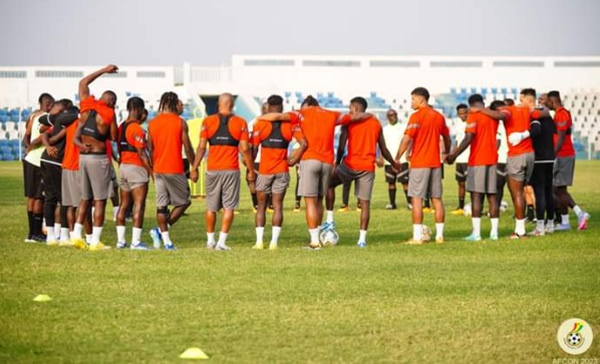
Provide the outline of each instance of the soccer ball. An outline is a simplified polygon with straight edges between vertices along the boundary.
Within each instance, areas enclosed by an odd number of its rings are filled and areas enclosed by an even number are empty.
[[[336,246],[339,240],[339,234],[334,230],[336,229],[326,229],[321,232],[319,238],[322,245],[327,246]]]
[[[577,332],[572,332],[568,334],[567,338],[569,345],[575,347],[579,346],[582,340],[581,335]]]
[[[464,214],[464,216],[466,216],[468,217],[472,215],[472,207],[471,203],[469,203],[465,205],[463,210]]]
[[[424,224],[422,228],[422,232],[423,240],[425,241],[429,241],[431,240],[431,236],[432,232],[430,228],[425,225]]]
[[[508,208],[508,203],[504,200],[502,200],[500,204],[500,208],[499,206],[500,211],[505,212]]]

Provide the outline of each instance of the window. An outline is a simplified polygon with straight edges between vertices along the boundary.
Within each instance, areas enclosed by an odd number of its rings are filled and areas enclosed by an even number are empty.
[[[483,62],[479,61],[431,61],[430,66],[433,67],[450,67],[471,68],[478,68],[483,67]]]
[[[403,61],[383,60],[374,60],[370,61],[370,67],[420,67],[420,62],[418,61]]]
[[[27,76],[27,72],[25,71],[0,71],[0,78],[26,78]]]
[[[164,71],[137,71],[136,75],[137,75],[138,78],[165,78],[166,75]]]
[[[39,70],[35,72],[35,77],[40,78],[82,78],[84,75],[82,71],[57,71],[43,70]]]
[[[308,67],[360,67],[360,61],[347,61],[341,60],[343,61],[323,60],[303,60],[302,65]]]
[[[544,62],[542,61],[494,61],[493,64],[494,67],[544,67]]]
[[[555,61],[554,64],[555,67],[600,67],[600,61]]]
[[[294,66],[294,61],[292,60],[270,59],[248,59],[244,60],[244,65],[247,66]]]

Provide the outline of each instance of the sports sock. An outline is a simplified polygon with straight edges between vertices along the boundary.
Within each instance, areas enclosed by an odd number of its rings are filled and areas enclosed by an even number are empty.
[[[116,226],[117,236],[117,242],[120,243],[125,243],[126,241],[126,236],[125,238],[126,232],[126,227],[124,226]]]
[[[280,235],[281,229],[281,227],[277,226],[273,226],[272,229],[272,233],[271,244],[277,244]]]
[[[142,228],[139,228],[133,227],[132,232],[132,239],[131,241],[132,245],[138,245],[141,241]]]

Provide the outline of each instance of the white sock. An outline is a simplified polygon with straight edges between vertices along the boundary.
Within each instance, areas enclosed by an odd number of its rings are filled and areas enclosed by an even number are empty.
[[[213,232],[211,233],[207,233],[207,245],[214,245],[216,244],[215,239],[215,233]]]
[[[573,211],[576,215],[578,218],[582,213],[583,211],[581,209],[578,205],[576,205],[573,207]]]
[[[526,219],[516,219],[515,228],[515,233],[521,236],[526,234],[525,225]]]
[[[367,230],[359,230],[359,238],[358,242],[365,242],[366,244],[366,240]]]
[[[333,211],[331,210],[327,210],[326,213],[326,221],[327,223],[331,223],[334,222],[333,213]]]
[[[441,238],[443,238],[444,228],[444,223],[436,223],[436,239]]]
[[[281,227],[277,226],[273,226],[272,229],[272,233],[271,244],[277,244],[278,242],[279,236],[281,231]]]
[[[56,239],[58,239],[60,237],[61,229],[61,224],[59,223],[55,223],[54,226],[54,234]]]
[[[540,232],[544,232],[545,230],[544,224],[545,226],[545,224],[543,219],[538,219],[536,225],[536,230]]]
[[[472,228],[473,228],[472,232],[473,236],[478,237],[482,236],[481,235],[481,218],[472,217]]]
[[[46,242],[51,242],[56,241],[56,238],[54,233],[54,229],[52,228],[48,228],[47,231],[47,237]]]
[[[126,236],[125,238],[126,232],[126,227],[124,226],[116,226],[117,236],[117,242],[120,243],[125,243],[126,241]]]
[[[92,239],[93,235],[91,234],[86,234],[85,236],[85,240],[86,244],[90,245],[92,243]]]
[[[141,239],[142,232],[142,228],[139,228],[133,227],[132,232],[132,239],[131,241],[132,245],[137,245],[140,243]]]
[[[222,230],[219,234],[218,242],[217,245],[220,246],[225,246],[227,241],[228,233],[222,232]]]
[[[563,215],[561,215],[561,224],[565,225],[569,225],[570,224],[569,219],[569,215],[567,214]]]
[[[66,242],[70,240],[69,232],[68,228],[61,228],[60,237],[60,241],[62,242]]]
[[[113,221],[116,221],[117,216],[119,208],[119,206],[113,206]]]
[[[315,244],[319,243],[319,228],[315,228],[317,229],[308,229],[311,241],[311,244]]]
[[[550,219],[549,219],[546,224],[546,227],[549,229],[554,229],[554,220]]]
[[[256,232],[256,244],[262,244],[263,242],[264,231],[264,227],[257,227],[255,228]]]
[[[490,219],[491,223],[491,230],[490,234],[493,235],[498,235],[499,219],[500,218],[492,218]]]
[[[74,227],[72,234],[72,238],[75,239],[82,239],[82,235],[83,225],[75,222]]]
[[[104,227],[101,227],[93,226],[92,241],[92,243],[90,244],[94,245],[98,244],[100,241],[103,228]]]
[[[422,232],[423,228],[423,225],[421,224],[413,224],[413,240],[418,241],[418,240],[422,240],[423,236]]]
[[[169,231],[168,230],[166,231],[161,231],[161,236],[165,246],[167,245],[171,245],[173,244],[171,240],[169,235]]]

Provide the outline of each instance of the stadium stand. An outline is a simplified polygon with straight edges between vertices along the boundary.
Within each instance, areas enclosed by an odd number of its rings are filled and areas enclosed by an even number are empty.
[[[269,95],[275,93],[284,96],[286,110],[298,109],[305,96],[312,94],[323,107],[345,111],[351,98],[357,95],[365,96],[371,112],[375,112],[385,124],[385,111],[391,107],[398,111],[400,119],[407,120],[412,112],[410,105],[410,91],[416,86],[426,86],[433,95],[429,102],[449,119],[455,118],[455,105],[466,101],[471,93],[481,93],[487,103],[497,99],[516,98],[521,87],[535,87],[538,91],[556,89],[561,91],[565,105],[572,113],[574,124],[574,139],[579,158],[600,158],[600,92],[596,91],[600,77],[600,57],[478,57],[390,56],[233,55],[230,66],[209,67],[195,66],[185,62],[182,66],[163,67],[120,67],[119,75],[100,78],[95,85],[95,90],[110,89],[118,94],[117,113],[120,122],[126,115],[125,106],[128,97],[141,96],[146,102],[150,120],[156,116],[160,95],[168,90],[177,92],[182,100],[186,100],[182,117],[188,120],[200,118],[215,111],[216,96],[225,91],[233,92],[235,98],[236,112],[250,122],[259,115],[261,102]],[[93,71],[96,67],[0,67],[0,156],[1,160],[20,159],[20,146],[25,124],[40,93],[49,92],[57,98],[66,97],[78,102],[76,93],[77,83],[82,75]]]

